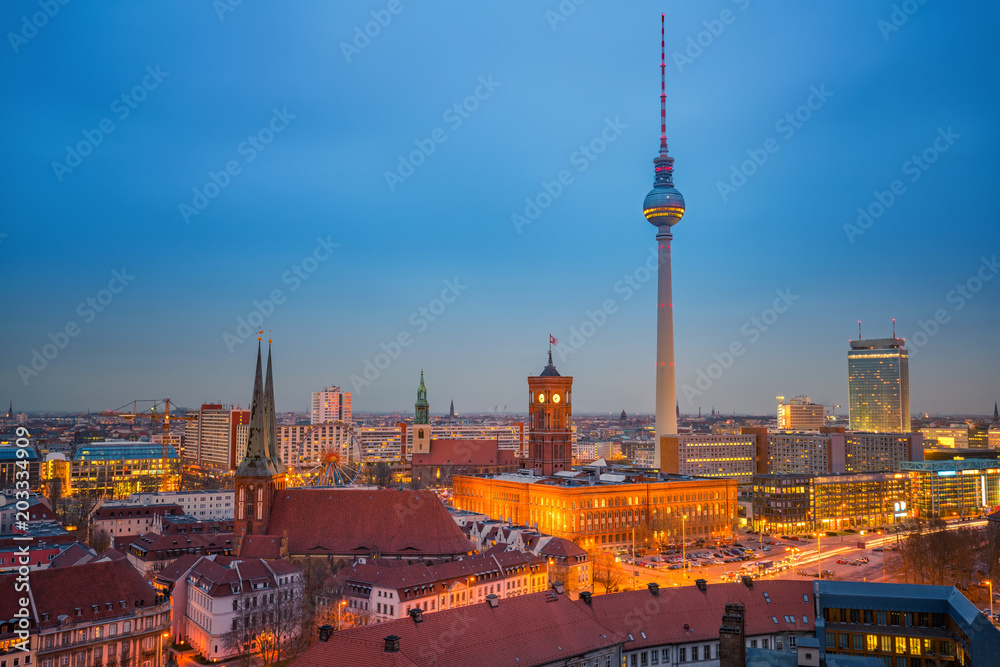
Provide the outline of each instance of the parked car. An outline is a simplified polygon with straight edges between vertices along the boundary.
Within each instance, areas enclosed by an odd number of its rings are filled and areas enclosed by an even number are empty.
[[[768,546],[764,546],[762,550],[766,552],[772,550],[772,547]]]

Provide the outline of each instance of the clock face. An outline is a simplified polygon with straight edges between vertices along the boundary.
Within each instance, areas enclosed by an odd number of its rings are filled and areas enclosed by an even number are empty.
[[[539,393],[537,397],[538,402],[540,403],[544,403],[545,401],[545,397],[544,393]]]
[[[560,398],[559,394],[554,394],[552,398],[553,403],[558,403],[560,402]]]

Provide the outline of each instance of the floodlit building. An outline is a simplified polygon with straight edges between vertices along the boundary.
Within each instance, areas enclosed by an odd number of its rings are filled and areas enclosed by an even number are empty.
[[[969,427],[963,423],[962,425],[940,428],[925,428],[919,429],[924,441],[928,447],[949,448],[965,449],[970,447],[969,438]]]
[[[310,421],[312,425],[334,422],[352,423],[352,392],[343,392],[339,386],[330,386],[318,392],[313,392],[311,399]]]
[[[772,431],[767,436],[768,462],[767,471],[776,474],[826,474],[846,471],[845,438],[844,433],[822,433],[815,431]]]
[[[911,426],[908,365],[908,352],[903,339],[891,338],[850,341],[851,348],[848,354],[849,392],[849,418],[850,430],[880,432],[911,432]]]
[[[185,432],[185,459],[187,463],[210,469],[229,471],[234,469],[242,457],[241,445],[245,449],[245,440],[240,441],[240,426],[248,424],[250,419],[250,411],[242,408],[219,404],[203,404],[197,412],[192,413],[196,418],[187,425]]]
[[[170,491],[147,493],[136,493],[129,496],[128,503],[139,505],[170,505],[175,504],[181,506],[183,513],[201,520],[211,520],[232,519],[234,515],[234,490],[215,490],[185,491]]]
[[[898,471],[901,461],[919,461],[924,459],[924,437],[919,433],[886,432],[882,433],[847,431],[845,438],[846,472]]]
[[[65,495],[87,494],[116,499],[124,498],[133,493],[166,490],[177,490],[180,480],[181,463],[175,447],[166,447],[167,458],[163,457],[164,449],[162,445],[141,442],[113,441],[91,443],[75,446],[69,456],[53,453],[46,457],[47,478],[62,476]]]
[[[910,500],[913,516],[926,519],[937,518],[942,519],[979,516],[1000,505],[1000,462],[995,460],[974,459],[902,462],[899,470],[909,476],[910,490]]]
[[[782,430],[817,430],[825,426],[825,406],[818,404],[812,404],[809,396],[796,396],[785,402],[784,397],[779,397],[780,401],[777,407],[777,414],[778,428]]]
[[[749,485],[757,467],[757,439],[755,435],[741,434],[683,434],[660,437],[661,458],[659,467],[662,472],[682,475],[732,479],[741,484]]]

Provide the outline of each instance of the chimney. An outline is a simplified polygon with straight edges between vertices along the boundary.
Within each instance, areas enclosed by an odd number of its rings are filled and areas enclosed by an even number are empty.
[[[649,590],[653,596],[659,596],[659,587],[658,583],[654,582],[649,582],[647,585]]]
[[[411,609],[408,613],[412,618],[415,623],[421,623],[423,619],[422,618],[422,609],[418,608],[414,608],[416,609]]]
[[[396,635],[390,635],[385,638],[384,652],[388,653],[392,653],[399,652],[399,645],[400,637]]]
[[[698,589],[703,592],[707,592],[707,580],[703,579],[697,579],[695,583],[696,583]]]
[[[334,629],[331,625],[325,624],[319,627],[319,641],[327,642],[332,634]]]
[[[743,575],[741,579],[743,584],[749,589],[752,589],[753,585],[753,580],[752,576],[747,575]]]
[[[740,604],[726,604],[723,619],[723,624],[720,628],[719,667],[744,667],[746,663],[746,652],[744,606]]]
[[[582,599],[588,606],[592,605],[591,596],[592,598],[592,593],[588,591],[582,591],[579,595],[580,599]],[[650,584],[650,586],[657,585],[655,584]]]
[[[556,582],[557,583],[553,583],[552,587],[556,594],[562,595],[564,592],[564,587],[562,583]]]
[[[495,608],[498,606],[498,602],[499,598],[496,594],[490,594],[486,596],[487,603],[491,608]]]

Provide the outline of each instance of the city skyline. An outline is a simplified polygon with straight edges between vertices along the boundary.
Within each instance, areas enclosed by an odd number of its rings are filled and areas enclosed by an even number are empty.
[[[996,399],[998,297],[993,200],[986,199],[998,137],[991,121],[998,93],[982,84],[983,64],[997,59],[984,17],[930,4],[896,18],[892,3],[774,8],[736,2],[694,7],[648,3],[614,8],[585,4],[564,17],[556,5],[469,9],[468,15],[406,4],[386,22],[384,6],[266,8],[174,7],[169,15],[134,6],[68,7],[5,54],[12,103],[0,111],[9,131],[0,262],[11,320],[0,355],[0,403],[29,411],[111,410],[135,398],[165,396],[192,409],[207,401],[246,405],[255,311],[275,340],[277,409],[306,410],[310,394],[333,384],[352,392],[355,412],[408,411],[423,367],[433,413],[457,397],[460,413],[527,412],[524,379],[543,369],[546,335],[556,336],[555,364],[576,382],[576,414],[653,413],[655,332],[655,244],[638,215],[658,126],[656,16],[666,10],[667,131],[688,207],[673,261],[676,394],[681,412],[774,414],[774,395],[808,394],[824,406],[849,402],[843,353],[860,318],[866,339],[888,337],[893,317],[911,355],[911,413],[986,413]],[[178,47],[153,25],[190,26],[197,48]],[[0,8],[0,23],[17,34],[25,8]],[[93,142],[86,156],[69,155],[82,142]],[[33,365],[33,352],[55,351]],[[260,49],[261,31],[275,42]]]

